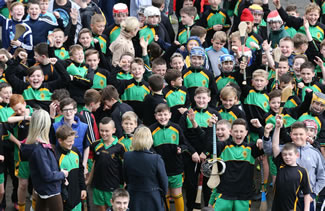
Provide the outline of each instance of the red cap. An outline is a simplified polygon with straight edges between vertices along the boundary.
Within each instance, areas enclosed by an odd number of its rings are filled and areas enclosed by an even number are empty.
[[[313,120],[305,120],[303,121],[307,128],[314,128],[316,131],[318,128],[318,127],[315,121]]]
[[[242,12],[241,16],[240,17],[240,21],[251,22],[255,21],[254,20],[254,18],[251,12],[248,8],[245,8]]]

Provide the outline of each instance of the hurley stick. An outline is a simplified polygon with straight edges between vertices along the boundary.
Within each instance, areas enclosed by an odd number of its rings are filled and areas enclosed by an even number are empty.
[[[261,165],[261,170],[260,168],[261,174],[261,179],[262,191],[261,195],[262,194],[260,206],[259,211],[267,211],[267,203],[265,191],[264,184],[264,175],[263,160],[260,165]]]
[[[246,57],[244,55],[245,42],[245,38],[247,27],[247,23],[245,22],[240,22],[239,27],[238,25],[239,29],[241,43],[242,57],[242,61],[245,61],[246,63]],[[247,84],[246,79],[246,69],[244,69],[243,76],[243,85],[246,85]]]
[[[20,36],[24,34],[26,30],[26,27],[22,24],[16,24],[15,27],[15,35],[13,40],[16,41],[18,40]],[[13,46],[9,46],[7,50],[10,51],[12,47]]]
[[[275,65],[276,77],[275,79],[276,83],[276,89],[278,89],[279,82],[278,73],[279,62],[281,57],[281,49],[278,47],[273,50],[274,58]]]
[[[209,179],[207,183],[208,187],[212,189],[216,188],[219,185],[220,181],[219,173],[218,169],[217,156],[217,151],[216,134],[216,126],[217,125],[213,124],[213,160],[214,162],[212,168],[211,174]]]

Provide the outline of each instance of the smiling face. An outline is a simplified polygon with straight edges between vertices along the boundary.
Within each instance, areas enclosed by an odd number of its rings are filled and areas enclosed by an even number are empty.
[[[253,78],[252,81],[252,85],[256,90],[261,91],[267,86],[268,82],[268,80],[261,76],[257,76]]]
[[[281,97],[275,97],[271,99],[269,103],[270,105],[271,110],[276,113],[278,113],[280,108],[281,101]]]
[[[303,128],[294,128],[293,130],[292,128],[292,132],[291,130],[290,136],[294,144],[298,147],[304,146],[306,145],[307,135],[307,131]]]
[[[196,94],[194,97],[194,98],[197,108],[202,109],[204,109],[208,107],[208,103],[211,101],[211,97],[207,94],[209,93],[199,93],[201,94]]]
[[[34,71],[34,73],[33,74],[29,76],[29,82],[32,87],[32,88],[36,89],[40,88],[40,87],[42,84],[44,80],[44,75],[42,70],[41,69]]]
[[[72,61],[79,63],[83,63],[84,61],[84,54],[83,50],[79,49],[81,50],[77,50],[73,51],[71,56],[70,57]]]
[[[311,26],[314,26],[317,22],[320,16],[319,13],[319,11],[318,11],[312,10],[314,11],[311,11],[306,14],[305,13],[306,18]]]
[[[163,65],[156,65],[156,66],[152,68],[152,72],[155,74],[158,74],[162,76],[163,77],[165,76],[167,69],[167,68],[166,64],[161,64]]]
[[[226,62],[222,62],[221,66],[222,64],[222,72],[224,72],[228,73],[233,71],[234,66],[233,61],[224,61]]]
[[[172,68],[178,70],[178,71],[182,71],[184,66],[184,63],[183,58],[179,57],[174,57],[171,62],[170,64]]]
[[[168,123],[171,117],[171,112],[167,110],[162,110],[164,111],[157,112],[155,113],[155,117],[159,124],[163,125],[161,126],[166,126]]]
[[[10,12],[13,19],[17,21],[21,21],[25,13],[24,10],[24,6],[20,4],[19,4],[15,6],[14,6]]]
[[[135,80],[141,80],[143,77],[143,73],[144,75],[145,70],[143,66],[143,65],[135,63],[132,63],[131,68],[131,72]]]
[[[10,100],[10,98],[12,95],[12,89],[9,85],[9,87],[2,88],[0,92],[0,97],[1,97],[3,102],[7,104],[9,104]]]
[[[12,107],[12,108],[17,116],[24,116],[26,111],[26,103],[19,103],[17,104]]]
[[[124,134],[132,134],[137,127],[137,121],[134,119],[127,119],[121,122],[123,123],[121,124],[124,132],[126,133]]]
[[[70,137],[66,137],[68,138],[64,140],[58,139],[58,141],[61,147],[66,150],[71,150],[75,140],[75,136],[68,136]]]
[[[64,118],[64,119],[66,122],[73,121],[76,113],[77,113],[77,108],[73,106],[75,105],[72,104],[71,104],[64,106],[62,109],[63,114]]]
[[[282,23],[283,22],[277,21],[272,21],[270,22],[269,23],[270,27],[272,31],[279,31],[281,29]]]
[[[240,144],[243,142],[248,132],[244,125],[236,124],[238,125],[233,125],[231,131],[232,140],[237,144],[239,145]]]
[[[218,52],[219,51],[220,51],[225,44],[225,42],[220,41],[222,40],[217,39],[213,40],[214,39],[211,40],[213,47],[213,49]]]
[[[315,75],[315,73],[313,69],[307,68],[303,68],[301,71],[301,76],[304,83],[311,83]]]
[[[112,210],[115,211],[126,211],[128,209],[129,199],[128,197],[116,197],[116,198],[113,202],[111,199],[112,206]]]
[[[296,150],[291,149],[293,150],[283,150],[281,153],[283,160],[285,163],[286,164],[290,166],[296,166],[296,161],[299,156],[299,154],[294,151]]]
[[[310,104],[310,109],[313,114],[316,115],[321,115],[325,109],[325,105],[321,102],[317,101],[313,101],[311,105]]]
[[[104,142],[105,141],[109,141],[112,137],[116,130],[115,126],[114,125],[111,120],[111,122],[107,123],[109,124],[104,124],[100,123],[99,126],[99,131],[100,135]]]
[[[105,28],[105,22],[96,22],[95,24],[91,24],[91,28],[92,32],[98,35],[102,35],[103,32]]]
[[[204,63],[204,57],[200,56],[191,56],[190,61],[192,66],[195,67],[201,67]]]
[[[55,31],[57,32],[53,32],[54,42],[54,46],[57,48],[61,48],[66,39],[64,35],[64,32],[62,31]]]
[[[31,19],[33,20],[37,20],[38,19],[40,14],[41,14],[41,10],[39,5],[37,4],[30,4],[29,8],[28,9],[28,14],[29,14]]]
[[[87,56],[86,60],[86,64],[88,64],[89,65],[91,69],[96,70],[97,70],[98,66],[98,65],[100,61],[99,57],[97,53]]]
[[[278,76],[280,77],[289,71],[289,67],[290,69],[288,62],[286,61],[281,61],[279,62],[278,71]]]
[[[226,141],[230,136],[231,129],[225,124],[217,124],[216,129],[216,134],[219,141]]]
[[[282,55],[286,57],[288,57],[292,54],[293,50],[293,42],[284,40],[282,40],[282,42],[281,40],[279,44],[281,51]]]
[[[295,59],[292,67],[294,71],[296,77],[299,78],[300,78],[301,74],[300,70],[300,66],[305,62],[306,62],[306,60],[302,58],[299,58]]]
[[[232,108],[235,103],[236,103],[237,99],[237,97],[235,96],[230,96],[225,99],[221,98],[222,105],[227,109],[228,109]]]
[[[88,33],[82,33],[81,35],[80,33],[79,40],[80,44],[85,48],[89,48],[91,44],[92,38],[92,36]]]

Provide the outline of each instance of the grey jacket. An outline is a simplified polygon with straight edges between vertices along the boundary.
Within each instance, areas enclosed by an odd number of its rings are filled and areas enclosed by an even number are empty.
[[[299,157],[297,160],[297,164],[302,167],[306,168],[306,169],[308,173],[311,187],[313,192],[317,195],[318,195],[321,190],[325,187],[325,161],[323,157],[319,151],[307,142],[306,146],[298,147]],[[263,147],[265,154],[272,155],[273,155],[272,148],[272,142],[271,138],[267,139],[263,137]],[[280,145],[280,150],[282,150],[283,146],[284,145]]]

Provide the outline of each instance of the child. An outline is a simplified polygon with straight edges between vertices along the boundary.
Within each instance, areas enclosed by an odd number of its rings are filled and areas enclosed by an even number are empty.
[[[172,122],[178,122],[181,116],[187,109],[190,105],[190,102],[189,95],[186,88],[184,87],[182,83],[183,81],[181,72],[177,70],[173,69],[169,69],[166,74],[165,76],[165,80],[168,85],[163,88],[163,94],[172,114],[171,119]]]
[[[193,47],[190,52],[190,58],[191,64],[190,68],[186,71],[183,72],[183,75],[184,85],[188,90],[190,98],[192,103],[194,103],[194,93],[197,87],[205,87],[210,89],[211,93],[211,99],[212,99],[210,103],[213,107],[214,106],[216,105],[216,85],[214,81],[214,79],[211,73],[210,73],[203,67],[205,58],[205,52],[203,48],[201,47]]]
[[[126,152],[128,151],[132,151],[132,140],[135,129],[138,127],[138,116],[132,111],[126,111],[122,116],[122,123],[121,125],[123,129],[123,136],[121,137],[119,137],[119,143],[123,145]]]
[[[129,194],[126,189],[119,188],[113,191],[111,201],[112,207],[105,211],[126,211],[128,210],[128,206],[130,198]]]
[[[256,143],[247,144],[246,137],[248,133],[246,120],[239,118],[233,122],[231,129],[231,140],[224,142],[217,142],[217,156],[221,158],[226,163],[227,167],[224,174],[220,178],[220,183],[217,189],[217,197],[215,205],[215,210],[232,210],[236,209],[241,210],[250,210],[250,200],[253,193],[253,185],[254,181],[253,179],[255,159],[264,153],[262,149],[262,140],[258,140]],[[212,123],[216,123],[216,118],[214,116],[209,122],[209,129],[206,138],[212,142]]]
[[[305,53],[308,48],[308,39],[306,35],[301,33],[297,33],[293,38],[294,46],[294,54],[297,55],[305,55]]]
[[[157,105],[166,103],[166,101],[162,92],[164,85],[164,79],[161,75],[155,74],[149,77],[148,81],[151,92],[147,95],[145,97],[143,101],[143,105],[142,109],[144,110],[142,118],[143,122],[144,125],[148,126],[152,125],[155,121],[154,112]]]
[[[221,106],[218,106],[216,110],[218,111],[222,119],[228,120],[231,123],[238,118],[246,119],[245,114],[245,113],[236,106],[233,105],[236,105],[238,101],[237,96],[237,91],[234,87],[228,86],[227,86],[223,88],[220,93],[220,97],[222,104]]]
[[[271,48],[276,48],[279,44],[280,40],[284,37],[289,36],[289,35],[285,29],[284,30],[283,21],[279,14],[276,10],[274,10],[269,13],[267,17],[267,22],[269,23],[270,27],[270,33],[268,39],[269,42],[272,42]]]
[[[200,20],[200,25],[206,28],[208,32],[207,33],[207,45],[210,46],[211,44],[211,40],[213,36],[216,31],[222,31],[226,32],[230,29],[231,25],[231,21],[227,13],[228,12],[223,9],[219,9],[219,4],[222,2],[219,0],[209,0],[210,8],[204,12]]]
[[[188,41],[187,40],[191,35],[191,31],[192,27],[196,25],[195,22],[195,18],[197,14],[197,9],[194,7],[183,7],[180,11],[181,21],[182,25],[180,26],[178,30],[177,39],[180,44],[184,44]]]
[[[120,94],[123,101],[131,106],[137,114],[138,116],[142,117],[143,112],[142,103],[146,95],[150,93],[149,86],[147,82],[143,79],[143,75],[145,71],[144,64],[143,60],[140,58],[135,58],[133,62],[131,64],[131,72],[133,75],[133,79],[127,80],[120,80],[116,79],[116,75],[120,70],[120,68],[116,68],[112,73],[109,81],[112,84],[116,87]]]
[[[131,63],[132,63],[134,59],[134,55],[128,52],[126,52],[122,54],[120,58],[118,67],[119,66],[121,70],[118,73],[116,77],[116,79],[121,80],[129,80],[133,78],[133,76],[130,72],[131,68]]]
[[[288,86],[292,88],[292,94],[287,100],[284,105],[284,108],[291,108],[296,107],[301,104],[301,102],[300,98],[296,95],[295,88],[295,81],[293,77],[290,73],[287,73],[283,75],[279,78],[280,83],[279,88],[280,90],[284,90]]]
[[[84,168],[82,162],[82,157],[80,153],[77,148],[73,147],[76,133],[72,128],[66,125],[62,125],[62,126],[58,128],[56,132],[56,136],[58,140],[59,145],[55,147],[55,155],[57,160],[59,164],[60,169],[63,169],[69,171],[69,175],[65,180],[69,183],[63,185],[62,191],[61,195],[64,202],[64,208],[70,210],[81,210],[81,200],[85,199],[87,196],[85,181],[83,173],[84,173]]]
[[[205,48],[209,47],[206,42],[205,43],[207,33],[207,29],[205,29],[205,28],[201,26],[195,25],[191,30],[191,36],[198,37],[200,41]]]
[[[206,53],[208,57],[209,61],[209,71],[213,73],[215,77],[218,77],[221,73],[220,68],[219,70],[220,61],[219,59],[215,59],[225,54],[229,54],[228,50],[224,47],[227,41],[227,37],[226,33],[222,31],[217,31],[219,32],[215,32],[211,41],[212,45],[212,46],[206,49]]]
[[[297,10],[297,6],[294,4],[290,4],[285,8],[287,9],[285,9],[288,15],[291,16],[295,17],[299,17],[299,14]],[[291,38],[295,37],[294,36],[297,32],[297,30],[292,27],[290,27],[286,25],[285,24],[285,29]]]
[[[294,79],[296,83],[302,82],[301,74],[300,69],[301,65],[309,60],[307,58],[305,55],[297,55],[296,57],[295,55],[293,62],[292,69],[294,73]]]
[[[100,62],[102,64],[100,56],[100,53],[96,50],[92,49],[88,49],[85,53],[85,62],[94,72],[93,84],[91,88],[99,90],[102,89],[107,86],[107,81],[110,76],[109,75],[109,71],[106,69],[99,67]]]
[[[73,145],[74,146],[78,149],[80,153],[83,160],[82,161],[85,171],[86,174],[87,172],[86,170],[89,153],[90,138],[89,136],[88,125],[82,122],[81,122],[80,118],[76,116],[77,110],[77,103],[71,98],[64,98],[60,103],[60,110],[61,110],[63,114],[63,118],[58,122],[54,123],[53,126],[54,131],[52,132],[56,132],[59,127],[63,125],[67,125],[71,127],[74,131],[76,131],[75,141]],[[54,138],[54,134],[51,134],[52,137],[51,144],[56,145],[57,143],[56,139]]]
[[[281,56],[280,59],[278,66],[277,73],[278,71],[278,79],[283,75],[289,72],[290,67],[289,66],[288,62],[288,58],[284,56]],[[269,81],[267,89],[269,93],[271,91],[274,89],[279,88],[280,84],[280,82],[275,80],[275,78],[271,78]]]
[[[278,155],[275,157],[278,170],[277,179],[276,178],[274,200],[272,206],[272,210],[290,210],[295,208],[297,204],[298,190],[303,192],[305,202],[310,200],[310,196],[311,190],[309,183],[309,178],[306,169],[297,165],[297,160],[299,156],[298,150],[295,144],[291,143],[288,143],[283,146],[281,153],[281,159]],[[308,211],[311,204],[305,203],[304,210]]]
[[[253,72],[252,79],[252,87],[248,86],[242,86],[242,94],[243,104],[244,110],[248,119],[253,119],[257,118],[260,122],[264,122],[264,116],[269,110],[269,98],[265,90],[268,83],[268,73],[264,70],[259,69]],[[250,130],[249,129],[250,134],[249,141],[255,143],[259,136],[258,134],[258,130],[251,126],[251,122],[248,122]]]
[[[120,26],[121,22],[125,20],[128,15],[128,8],[126,4],[120,3],[116,3],[113,8],[113,12],[114,24],[110,25],[105,31],[104,34],[107,34],[109,39],[109,43],[111,43],[115,41],[116,39],[120,34]]]
[[[92,183],[93,187],[93,201],[96,206],[101,210],[106,210],[111,204],[112,193],[115,189],[119,188],[120,184],[123,184],[122,169],[122,160],[124,152],[124,147],[118,143],[118,139],[113,135],[115,132],[115,125],[113,120],[109,117],[105,117],[100,121],[99,128],[101,139],[93,143],[91,147],[94,154],[94,163],[88,180],[86,184],[88,185]]]
[[[28,51],[32,51],[32,45],[33,47],[32,38],[32,32],[30,27],[22,22],[22,19],[25,13],[24,8],[25,10],[23,3],[19,2],[15,2],[11,4],[9,9],[12,19],[8,19],[1,15],[0,16],[0,20],[2,28],[2,47],[6,49],[10,48],[10,53],[12,53],[19,47],[26,49]],[[15,25],[18,24],[23,24],[26,29],[25,33],[21,36],[15,41],[13,40],[15,33]]]
[[[171,56],[170,60],[170,64],[171,68],[172,68],[180,72],[182,72],[184,69],[184,60],[183,56],[179,53],[176,52]]]
[[[232,125],[228,120],[222,119],[216,123],[216,132],[217,140],[220,141],[228,141],[230,139],[231,131],[231,125]]]
[[[57,23],[57,20],[56,17],[53,15],[54,14],[47,11],[49,6],[49,0],[40,0],[39,3],[41,12],[40,17],[46,19],[47,19],[55,23]]]
[[[84,104],[84,100],[83,98],[85,91],[91,87],[93,83],[94,74],[94,70],[92,70],[89,66],[84,63],[84,52],[82,46],[75,44],[77,45],[73,45],[69,48],[69,52],[70,58],[66,63],[67,72],[69,73],[71,78],[71,82],[69,83],[68,90],[73,98],[77,102],[79,110],[81,109]]]
[[[152,73],[154,74],[158,74],[162,76],[163,77],[165,76],[167,69],[167,64],[165,60],[161,57],[160,57],[156,58],[156,59],[152,61]]]
[[[93,33],[93,39],[99,40],[98,41],[99,43],[101,48],[101,52],[105,55],[109,54],[108,53],[108,49],[109,45],[107,42],[107,38],[105,34],[103,34],[103,32],[105,28],[105,17],[102,15],[104,14],[96,14],[92,16],[91,21],[91,25],[90,25],[92,33]]]
[[[166,170],[168,177],[169,182],[168,186],[170,191],[168,192],[175,201],[175,206],[177,211],[181,211],[184,210],[184,203],[182,193],[182,182],[183,164],[181,154],[186,148],[192,156],[192,160],[197,163],[200,159],[198,154],[193,147],[190,146],[187,142],[180,127],[177,124],[170,122],[171,114],[168,105],[164,104],[159,104],[155,109],[155,117],[157,122],[150,126],[153,138],[153,146],[156,152],[161,155],[164,161]],[[169,196],[166,196],[167,200],[169,199]]]
[[[317,43],[319,43],[324,39],[324,35],[323,31],[325,30],[325,26],[319,22],[318,21],[320,14],[321,9],[320,8],[316,3],[309,3],[306,7],[305,12],[305,16],[310,26],[310,31],[312,31],[312,36],[313,40]],[[273,2],[280,15],[282,19],[282,20],[286,20],[287,27],[288,26],[293,27],[299,32],[306,34],[306,33],[303,26],[304,22],[303,18],[297,17],[289,16],[281,6],[281,4],[280,0],[274,0]]]
[[[253,4],[249,6],[249,8],[251,12],[254,17],[254,24],[253,31],[258,34],[265,40],[267,39],[267,24],[265,20],[264,19],[264,12],[262,7],[258,4]],[[269,13],[268,4],[267,5],[266,3],[267,9],[265,8],[265,4],[261,5],[264,7],[265,13]]]
[[[146,18],[146,24],[139,32],[139,37],[145,37],[143,38],[147,41],[149,46],[154,39],[155,35],[158,35],[159,39],[160,39],[165,42],[170,43],[172,42],[169,39],[168,33],[163,24],[160,24],[161,19],[161,15],[160,11],[157,7],[151,6],[150,6],[146,8],[145,7],[144,14]]]

